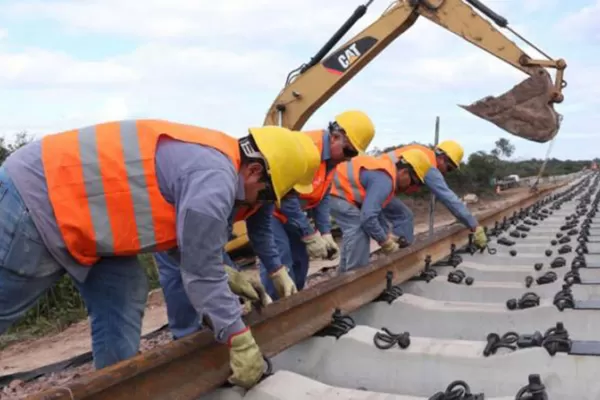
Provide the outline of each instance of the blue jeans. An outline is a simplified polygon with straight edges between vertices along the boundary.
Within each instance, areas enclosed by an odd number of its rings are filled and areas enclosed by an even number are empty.
[[[276,218],[272,218],[272,225],[275,242],[277,248],[281,259],[282,264],[287,266],[288,272],[291,278],[294,282],[298,290],[302,290],[305,286],[309,267],[309,257],[307,252],[306,245],[302,242],[300,234],[297,231],[283,223]],[[278,299],[278,295],[265,267],[261,260],[259,264],[261,282],[273,300]]]
[[[164,295],[167,311],[168,323],[172,336],[176,340],[196,332],[202,329],[202,323],[197,312],[191,303],[184,288],[178,263],[166,252],[158,252],[153,254],[158,267],[159,281]],[[224,263],[235,268],[237,268],[227,253],[223,250],[223,259]]]
[[[74,281],[86,305],[90,317],[94,363],[96,368],[102,368],[136,355],[139,348],[142,322],[148,290],[147,278],[136,257],[104,258],[93,267],[84,283]],[[0,334],[4,333],[11,325],[17,321],[36,303],[38,299],[60,279],[66,271],[55,260],[49,252],[32,220],[28,210],[4,168],[0,167]]]
[[[355,268],[368,266],[370,258],[370,244],[371,238],[362,227],[360,209],[354,205],[338,197],[332,196],[330,204],[330,212],[335,221],[342,231],[342,245],[338,270],[339,274]],[[386,233],[388,229],[388,223],[382,212],[379,216],[379,220]]]
[[[172,335],[175,340],[193,333],[201,329],[201,322],[197,312],[189,300],[184,288],[178,263],[166,252],[154,253],[154,257],[158,267],[159,279],[164,295],[167,310],[168,324]]]

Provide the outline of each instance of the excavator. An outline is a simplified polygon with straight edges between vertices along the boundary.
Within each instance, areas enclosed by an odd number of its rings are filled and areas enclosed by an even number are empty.
[[[539,143],[545,143],[556,137],[563,117],[554,110],[554,103],[561,103],[564,99],[562,92],[568,83],[563,79],[566,61],[552,58],[509,27],[508,20],[478,0],[397,0],[392,2],[379,18],[345,43],[330,53],[333,48],[360,18],[364,16],[373,0],[369,0],[366,4],[358,6],[353,13],[317,53],[309,61],[289,73],[285,85],[269,109],[263,125],[279,125],[294,130],[300,130],[313,113],[339,90],[400,35],[413,26],[419,17],[423,17],[440,26],[525,73],[529,77],[500,96],[488,96],[469,105],[459,106],[476,116],[492,123],[515,136]],[[230,254],[247,247],[249,243],[244,222],[237,222],[233,228],[233,238],[225,247]],[[510,32],[544,56],[541,60],[532,58],[493,26],[493,24]],[[548,69],[555,69],[555,77],[553,82]],[[481,16],[486,16],[491,22]]]

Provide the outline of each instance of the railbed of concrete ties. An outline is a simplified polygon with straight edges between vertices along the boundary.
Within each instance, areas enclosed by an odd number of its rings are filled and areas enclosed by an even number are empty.
[[[239,388],[222,388],[203,396],[202,400],[291,400],[342,399],[365,400],[526,400],[585,400],[600,399],[600,350],[600,214],[597,209],[600,198],[600,173],[587,175],[547,197],[548,201],[540,207],[527,209],[513,220],[499,221],[497,234],[490,228],[490,248],[483,252],[459,251],[445,259],[434,261],[426,274],[400,285],[394,300],[372,302],[350,314],[349,329],[338,329],[338,336],[312,336],[271,358],[273,373],[246,393]],[[387,336],[391,346],[376,346],[375,337],[384,333],[383,327],[396,337]],[[456,279],[459,283],[449,281],[449,274]],[[563,279],[568,273],[570,286]]]

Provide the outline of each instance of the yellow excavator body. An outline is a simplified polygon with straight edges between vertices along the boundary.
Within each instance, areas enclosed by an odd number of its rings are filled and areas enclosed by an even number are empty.
[[[369,0],[366,4],[359,6],[352,15],[319,52],[306,64],[291,72],[285,85],[269,109],[264,121],[264,125],[280,125],[295,130],[300,130],[313,113],[350,80],[393,41],[412,26],[419,17],[424,17],[465,40],[525,73],[529,77],[500,96],[488,96],[471,104],[459,106],[475,115],[490,122],[513,135],[535,142],[544,143],[554,138],[559,130],[562,116],[555,111],[554,104],[563,102],[562,89],[567,86],[563,78],[566,62],[562,59],[552,59],[509,27],[506,19],[493,11],[479,0],[394,0],[380,17],[351,39],[331,52],[330,51],[356,21],[362,17],[373,0]],[[533,59],[492,25],[508,30],[544,55],[547,59],[541,60]],[[226,247],[227,251],[236,251],[248,245],[248,240],[245,222],[238,222],[233,226],[234,238]],[[548,69],[555,69],[555,79],[551,79]]]

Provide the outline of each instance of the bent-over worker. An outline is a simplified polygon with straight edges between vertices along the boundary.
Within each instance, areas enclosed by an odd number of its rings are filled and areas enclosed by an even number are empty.
[[[90,317],[94,363],[96,368],[102,368],[136,355],[139,346],[142,321],[148,290],[146,275],[135,255],[178,248],[184,286],[194,308],[210,325],[217,341],[228,345],[232,371],[230,382],[246,387],[254,385],[263,374],[264,365],[261,353],[249,329],[243,321],[238,297],[231,292],[223,265],[222,251],[227,239],[228,218],[237,202],[253,208],[263,202],[276,202],[296,184],[315,173],[306,159],[315,158],[306,151],[317,151],[302,144],[303,135],[276,127],[251,128],[247,136],[237,139],[215,130],[157,120],[127,120],[105,123],[46,136],[15,151],[0,169],[0,323],[0,334],[21,317],[66,272],[72,277],[84,300]],[[312,187],[302,187],[297,190],[310,191]]]
[[[152,254],[157,265],[159,282],[163,291],[168,319],[168,326],[174,340],[185,337],[202,329],[201,319],[189,299],[184,287],[178,261],[167,251]],[[252,302],[260,302],[265,305],[272,301],[262,288],[253,287],[241,274],[235,274],[236,267],[227,252],[223,251],[223,264],[228,274],[230,289],[244,300],[246,306],[251,306]],[[239,278],[234,280],[231,278]]]
[[[380,158],[364,155],[356,157],[352,160],[338,165],[335,172],[331,192],[331,214],[342,231],[342,244],[341,257],[338,271],[342,273],[355,268],[368,265],[370,256],[370,240],[375,240],[381,247],[382,253],[389,254],[399,249],[398,237],[394,229],[390,230],[383,212],[395,195],[405,192],[409,187],[422,184],[425,176],[431,167],[429,159],[419,150],[411,150],[403,153],[395,163],[388,158]]]
[[[459,168],[464,155],[464,150],[460,144],[452,140],[447,140],[439,143],[434,149],[418,144],[412,144],[398,148],[386,153],[380,157],[389,157],[394,163],[405,152],[411,150],[419,150],[430,160],[432,167],[424,177],[424,183],[441,203],[464,225],[472,230],[475,245],[480,248],[484,248],[487,243],[487,238],[483,228],[465,205],[449,187],[444,178],[445,175]],[[394,198],[386,208],[384,214],[393,223],[400,236],[407,245],[414,241],[414,223],[412,211],[398,198]],[[423,186],[415,186],[405,193],[409,194],[418,191]]]
[[[231,238],[233,223],[241,221],[245,221],[247,227],[248,237],[255,253],[264,264],[269,272],[269,280],[275,293],[283,297],[289,296],[297,291],[295,284],[288,274],[288,270],[277,249],[271,223],[274,204],[270,203],[264,203],[250,208],[240,203],[233,210],[229,217],[228,224],[228,239]],[[169,328],[175,340],[198,331],[202,328],[201,320],[187,296],[178,262],[167,252],[159,252],[154,255],[158,267],[159,279],[164,295],[167,312]],[[241,297],[245,305],[245,311],[249,311],[254,302],[260,302],[263,307],[273,301],[259,282],[252,282],[245,278],[223,248],[223,264],[228,276],[228,282],[232,291]],[[312,151],[306,153],[314,157],[308,160],[314,171],[318,168],[319,160],[318,152],[308,137],[302,137],[303,144],[312,147]]]
[[[335,168],[339,163],[349,160],[361,153],[365,152],[375,134],[374,126],[370,118],[362,111],[350,110],[336,116],[327,129],[305,132],[312,140],[321,153],[320,165],[312,181],[313,191],[307,194],[290,193],[283,198],[281,208],[276,208],[272,222],[276,245],[283,264],[288,266],[289,273],[295,283],[297,290],[302,290],[305,285],[309,267],[309,258],[318,259],[336,259],[339,254],[339,249],[331,234],[330,211],[330,190]],[[269,277],[268,267],[261,261],[259,265],[261,280],[271,298],[276,299],[280,297]],[[311,212],[314,219],[316,230],[312,225],[305,211]]]

